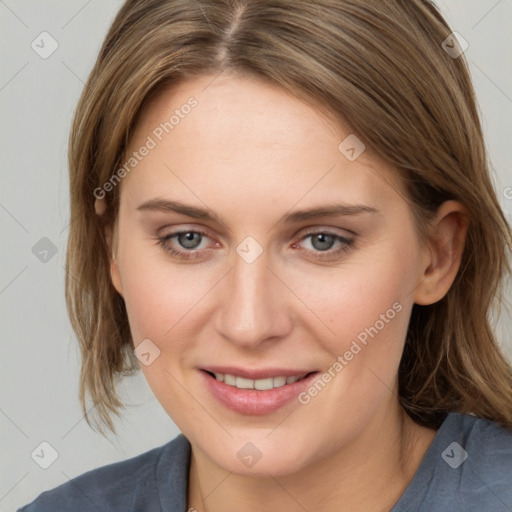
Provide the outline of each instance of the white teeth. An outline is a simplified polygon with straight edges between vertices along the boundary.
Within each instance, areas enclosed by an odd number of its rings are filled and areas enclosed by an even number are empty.
[[[248,379],[240,377],[236,377],[236,382],[235,386],[240,389],[254,389],[254,387],[255,381],[251,379]]]
[[[280,376],[272,378],[257,379],[255,380],[227,374],[214,373],[216,380],[223,382],[228,385],[241,389],[269,390],[274,388],[281,387],[287,384],[293,384],[305,376],[306,375],[298,376],[289,376],[291,377]]]
[[[286,377],[274,377],[273,382],[274,388],[284,386],[286,383]]]
[[[224,377],[224,382],[229,385],[234,386],[236,386],[236,377],[231,375],[225,374]]]
[[[255,380],[254,388],[258,390],[268,390],[273,388],[273,378],[267,378],[265,379],[261,379]]]

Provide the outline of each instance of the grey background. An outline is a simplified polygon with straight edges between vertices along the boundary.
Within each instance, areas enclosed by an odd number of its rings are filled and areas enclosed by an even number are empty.
[[[121,4],[121,0],[69,0],[65,2],[28,0],[0,0],[0,30],[2,35],[0,81],[1,123],[1,165],[0,220],[2,231],[0,294],[3,357],[1,361],[0,428],[1,462],[0,511],[11,511],[35,498],[40,492],[54,487],[81,473],[108,463],[128,458],[165,443],[177,434],[178,430],[153,396],[141,373],[123,382],[118,389],[128,406],[123,420],[116,422],[119,436],[106,439],[90,429],[82,416],[78,401],[79,358],[77,344],[67,318],[64,299],[64,262],[68,223],[68,185],[66,161],[67,140],[71,117],[84,82],[92,66],[108,26]],[[508,218],[512,221],[512,188],[511,151],[512,105],[512,39],[510,33],[512,0],[438,0],[438,4],[454,30],[460,33],[470,45],[466,52],[479,100],[497,191]],[[42,31],[47,31],[58,43],[58,49],[46,59],[41,58],[30,45]],[[58,452],[58,457],[48,469],[42,469],[30,455],[44,440]],[[512,359],[511,316],[506,311],[497,326],[500,341]],[[48,237],[57,252],[44,263],[33,252],[33,246],[47,248],[42,237]]]

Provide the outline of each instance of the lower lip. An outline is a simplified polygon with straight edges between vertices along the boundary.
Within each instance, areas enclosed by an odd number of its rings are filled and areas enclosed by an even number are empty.
[[[240,389],[226,384],[217,380],[206,372],[201,370],[200,372],[205,380],[207,386],[216,399],[226,407],[239,413],[251,415],[262,415],[271,413],[279,409],[291,401],[307,388],[318,373],[318,371],[301,380],[294,383],[264,391],[247,389]]]

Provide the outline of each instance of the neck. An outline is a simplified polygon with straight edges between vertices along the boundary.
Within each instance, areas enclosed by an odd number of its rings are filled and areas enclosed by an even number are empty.
[[[283,509],[292,512],[308,510],[331,510],[357,512],[370,510],[378,512],[389,511],[398,500],[409,484],[431,442],[435,435],[435,431],[421,427],[413,422],[397,405],[396,411],[377,418],[347,446],[291,474],[282,476],[254,477],[243,476],[228,472],[218,466],[204,454],[192,447],[192,454],[188,492],[189,510],[200,512],[218,512],[228,510],[244,510],[250,512],[268,512]]]

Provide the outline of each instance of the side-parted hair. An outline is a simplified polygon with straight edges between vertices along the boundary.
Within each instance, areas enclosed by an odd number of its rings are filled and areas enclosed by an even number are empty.
[[[118,215],[120,185],[105,194],[106,211],[102,217],[95,213],[96,190],[109,180],[120,165],[143,108],[156,92],[198,75],[217,75],[225,71],[241,73],[276,84],[302,100],[316,104],[347,125],[370,150],[395,168],[404,183],[419,235],[424,239],[438,207],[449,198],[460,201],[468,210],[469,226],[460,269],[448,293],[434,305],[413,307],[405,347],[399,369],[399,403],[418,424],[437,429],[448,411],[471,413],[512,429],[512,369],[499,348],[490,319],[492,309],[501,305],[504,279],[510,274],[509,250],[512,246],[512,234],[492,186],[475,96],[464,56],[451,55],[442,44],[452,32],[432,1],[418,0],[126,0],[113,21],[79,101],[71,129],[69,151],[71,222],[66,265],[66,298],[69,316],[81,348],[80,401],[87,421],[91,426],[86,400],[89,395],[100,418],[99,429],[103,435],[102,423],[115,433],[110,413],[118,414],[123,405],[115,389],[118,379],[139,371],[123,299],[113,287],[110,274],[110,253],[104,230]]]

